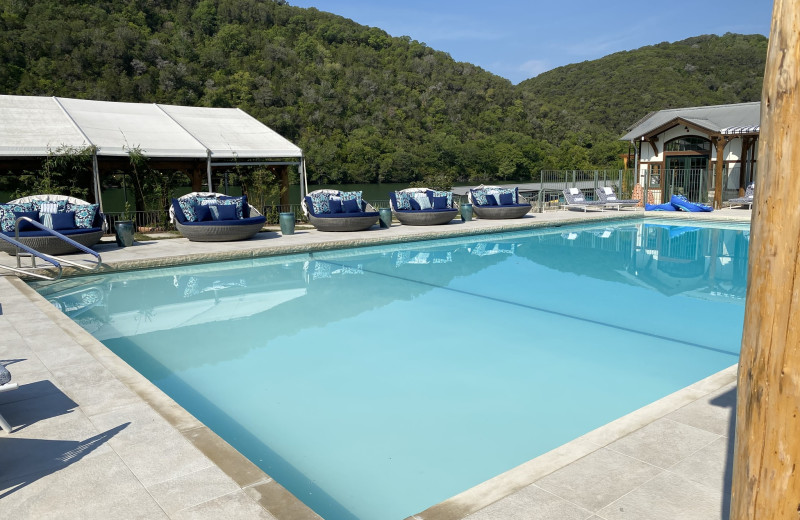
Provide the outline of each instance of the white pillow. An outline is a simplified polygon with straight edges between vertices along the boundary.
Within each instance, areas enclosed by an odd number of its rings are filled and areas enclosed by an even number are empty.
[[[604,187],[603,189],[607,195],[613,195],[613,189],[610,187]]]
[[[606,200],[613,201],[618,199],[616,197],[612,195],[613,196],[608,196],[607,195]]]
[[[424,193],[418,193],[414,195],[414,199],[418,202],[422,210],[432,208],[431,203],[429,197]]]
[[[575,195],[577,195],[579,192],[580,191],[576,188],[570,188],[570,194]]]

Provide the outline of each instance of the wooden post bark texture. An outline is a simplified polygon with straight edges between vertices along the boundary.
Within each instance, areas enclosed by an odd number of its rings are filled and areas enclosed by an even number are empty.
[[[731,509],[731,520],[800,519],[800,0],[775,0],[762,97],[758,171],[749,255],[748,287],[738,382],[738,401]]]

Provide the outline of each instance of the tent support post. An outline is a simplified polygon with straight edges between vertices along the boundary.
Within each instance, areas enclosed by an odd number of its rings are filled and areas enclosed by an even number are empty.
[[[307,182],[305,161],[305,157],[301,157],[300,162],[299,170],[300,184],[300,197],[302,202],[308,191]]]
[[[207,172],[208,190],[209,192],[213,192],[212,181],[212,174],[211,159],[210,155],[208,155],[207,160]]]
[[[93,179],[95,199],[96,202],[99,206],[99,210],[102,214],[104,212],[102,203],[100,182],[98,161],[97,156],[96,147],[92,154]]]

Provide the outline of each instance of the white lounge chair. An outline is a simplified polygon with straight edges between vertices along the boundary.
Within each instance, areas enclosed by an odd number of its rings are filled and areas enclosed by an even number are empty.
[[[623,207],[634,207],[639,205],[640,200],[636,199],[619,199],[617,196],[612,186],[597,187],[595,190],[598,200],[605,203],[606,207],[615,208],[619,210]]]
[[[584,213],[589,208],[597,208],[602,211],[605,207],[605,203],[600,201],[587,201],[581,191],[577,188],[567,188],[562,190],[568,209],[574,209],[572,208],[583,209]]]
[[[731,199],[727,201],[729,205],[737,205],[742,206],[747,205],[748,209],[752,209],[753,200],[754,194],[754,183],[752,183],[747,186],[745,196]]]

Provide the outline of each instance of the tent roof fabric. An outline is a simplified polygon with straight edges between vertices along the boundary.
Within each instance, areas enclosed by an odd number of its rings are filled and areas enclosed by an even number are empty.
[[[669,126],[673,123],[677,125],[679,120],[684,120],[707,130],[711,133],[726,133],[725,130],[735,127],[754,127],[757,134],[760,121],[760,102],[746,103],[662,110],[649,115],[636,123],[620,140],[636,140],[648,135],[655,130]]]
[[[77,147],[96,146],[97,156],[125,156],[132,149],[138,149],[146,156],[152,158],[252,159],[302,158],[302,150],[240,109],[222,108],[190,107],[168,105],[114,102],[48,97],[10,96],[0,95],[0,157],[45,156],[63,147]]]

